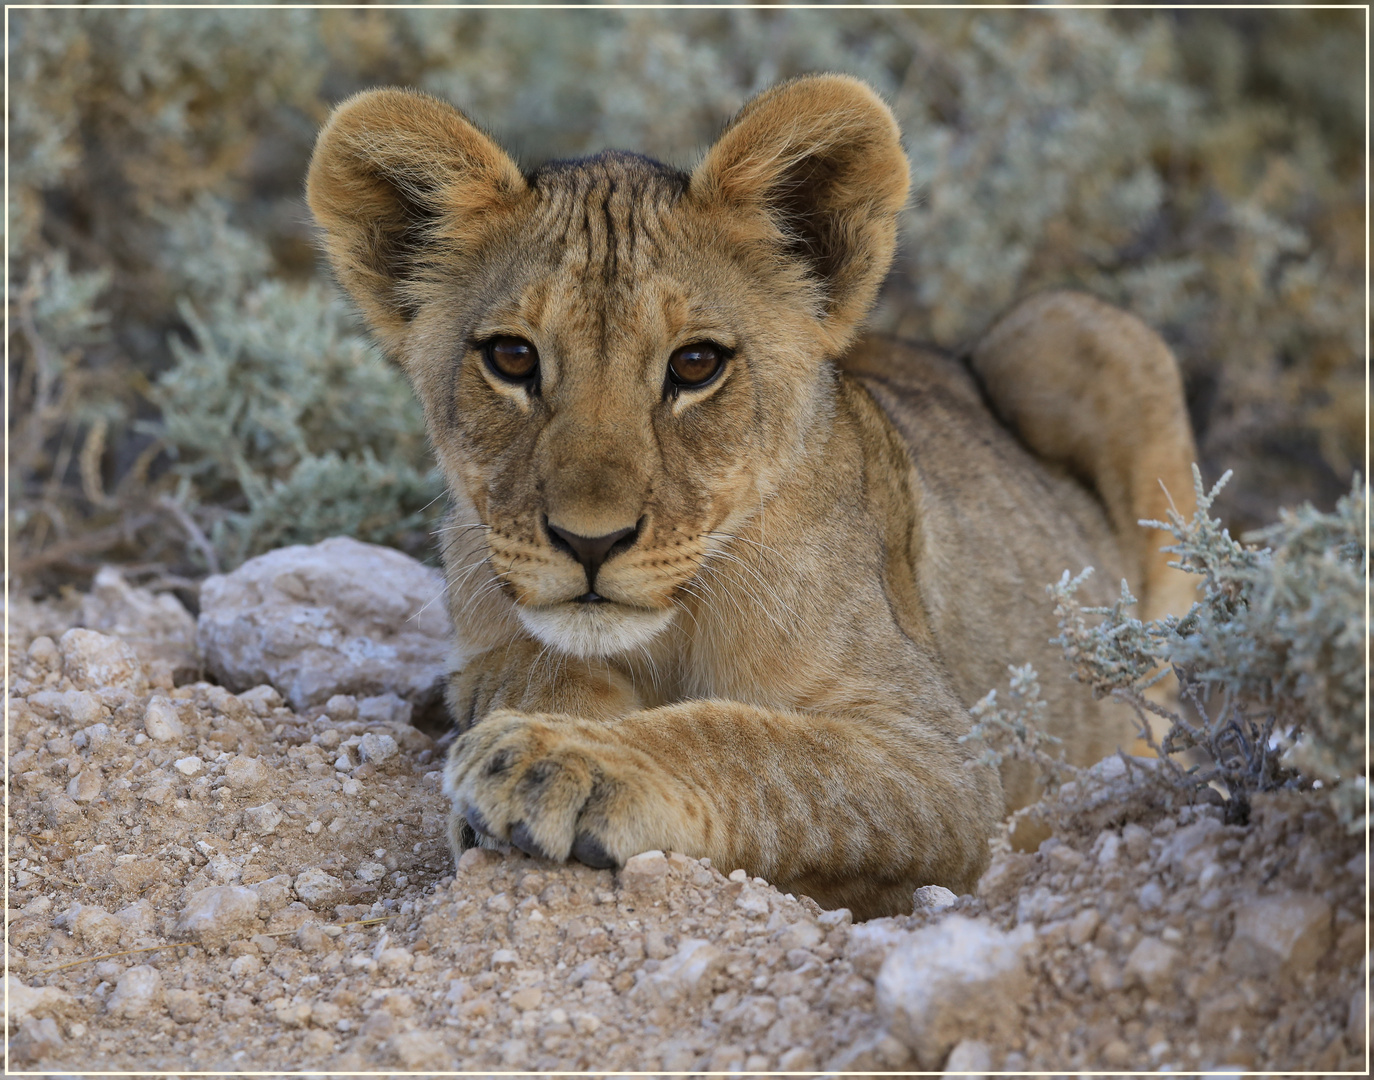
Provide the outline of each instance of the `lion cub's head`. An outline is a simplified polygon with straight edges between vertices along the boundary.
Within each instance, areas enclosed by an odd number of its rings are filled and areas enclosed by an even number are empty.
[[[581,655],[609,655],[643,642],[666,626],[703,561],[749,521],[825,434],[834,375],[828,363],[850,343],[889,266],[909,178],[895,122],[877,95],[855,79],[832,75],[804,78],[772,89],[749,102],[690,175],[632,154],[609,152],[522,173],[507,154],[455,109],[428,96],[394,89],[361,93],[338,107],[319,137],[308,178],[308,204],[325,231],[329,259],[389,355],[403,366],[415,386],[454,499],[482,529],[488,562],[524,626],[547,645]]]

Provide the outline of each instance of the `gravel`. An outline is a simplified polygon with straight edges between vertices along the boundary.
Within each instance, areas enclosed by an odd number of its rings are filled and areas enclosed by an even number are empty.
[[[1215,806],[1160,808],[1124,788],[1080,813],[1067,795],[1038,851],[1000,850],[975,897],[923,889],[911,916],[859,924],[739,871],[667,851],[640,854],[617,873],[474,849],[454,864],[445,844],[440,748],[393,710],[340,694],[298,713],[267,685],[236,694],[204,681],[173,685],[169,664],[146,670],[121,642],[87,630],[61,632],[59,613],[40,611],[37,624],[19,621],[10,656],[9,1034],[12,1063],[53,1070],[480,1070],[790,1071],[1175,1069],[1362,1070],[1366,1029],[1363,850],[1313,801],[1295,793],[1256,798],[1248,826],[1226,825]]]

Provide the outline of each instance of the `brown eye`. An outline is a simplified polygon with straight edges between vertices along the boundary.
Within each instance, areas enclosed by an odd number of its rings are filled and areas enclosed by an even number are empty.
[[[669,382],[673,387],[692,389],[706,385],[719,373],[727,357],[726,349],[711,342],[700,342],[680,347],[671,354],[667,371]]]
[[[482,347],[487,365],[498,376],[508,381],[527,382],[536,377],[538,370],[538,355],[534,346],[523,339],[512,336],[498,336],[487,341]]]

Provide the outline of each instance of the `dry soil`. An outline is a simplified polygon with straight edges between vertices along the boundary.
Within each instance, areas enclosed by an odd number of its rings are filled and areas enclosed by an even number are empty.
[[[1225,825],[1219,806],[1166,806],[1117,777],[1070,790],[1051,814],[1053,833],[1035,852],[1002,851],[975,896],[860,925],[735,870],[675,854],[642,856],[618,874],[475,850],[454,865],[444,840],[439,748],[421,731],[360,722],[345,697],[308,716],[289,711],[267,686],[237,696],[206,682],[96,685],[66,669],[56,643],[71,607],[12,611],[9,704],[8,992],[10,1068],[56,1070],[687,1070],[1142,1069],[1365,1070],[1367,1025],[1364,837],[1346,836],[1312,795],[1259,797],[1247,825]],[[959,915],[1027,935],[1028,984],[999,1040],[961,1039],[946,1061],[920,1061],[874,986],[885,958],[914,932]]]

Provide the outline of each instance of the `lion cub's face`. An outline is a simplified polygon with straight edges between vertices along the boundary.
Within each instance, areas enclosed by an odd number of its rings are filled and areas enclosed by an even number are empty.
[[[525,626],[544,642],[577,654],[606,654],[633,646],[665,627],[706,554],[762,504],[807,426],[820,366],[810,359],[807,313],[783,297],[760,297],[755,278],[710,236],[707,222],[684,197],[688,178],[640,159],[609,155],[536,173],[529,198],[485,256],[482,288],[454,286],[448,302],[431,306],[418,320],[424,339],[443,344],[421,360],[420,395],[435,407],[430,430],[451,483],[465,492],[485,530],[490,561]]]
[[[790,101],[783,86],[749,106],[691,176],[630,154],[610,153],[521,175],[505,154],[452,109],[418,95],[382,90],[342,105],[320,139],[310,177],[310,204],[326,228],[336,270],[414,383],[456,502],[486,539],[470,560],[486,559],[524,627],[547,645],[580,655],[606,655],[632,648],[666,628],[705,560],[759,510],[819,429],[828,398],[827,358],[845,345],[891,259],[892,216],[905,194],[905,167],[887,111],[863,88],[868,153],[885,138],[902,165],[895,191],[859,183],[851,146],[825,145],[825,128],[855,111],[855,83],[835,78],[838,102]],[[852,243],[875,220],[868,246]],[[467,567],[449,566],[451,582]]]

